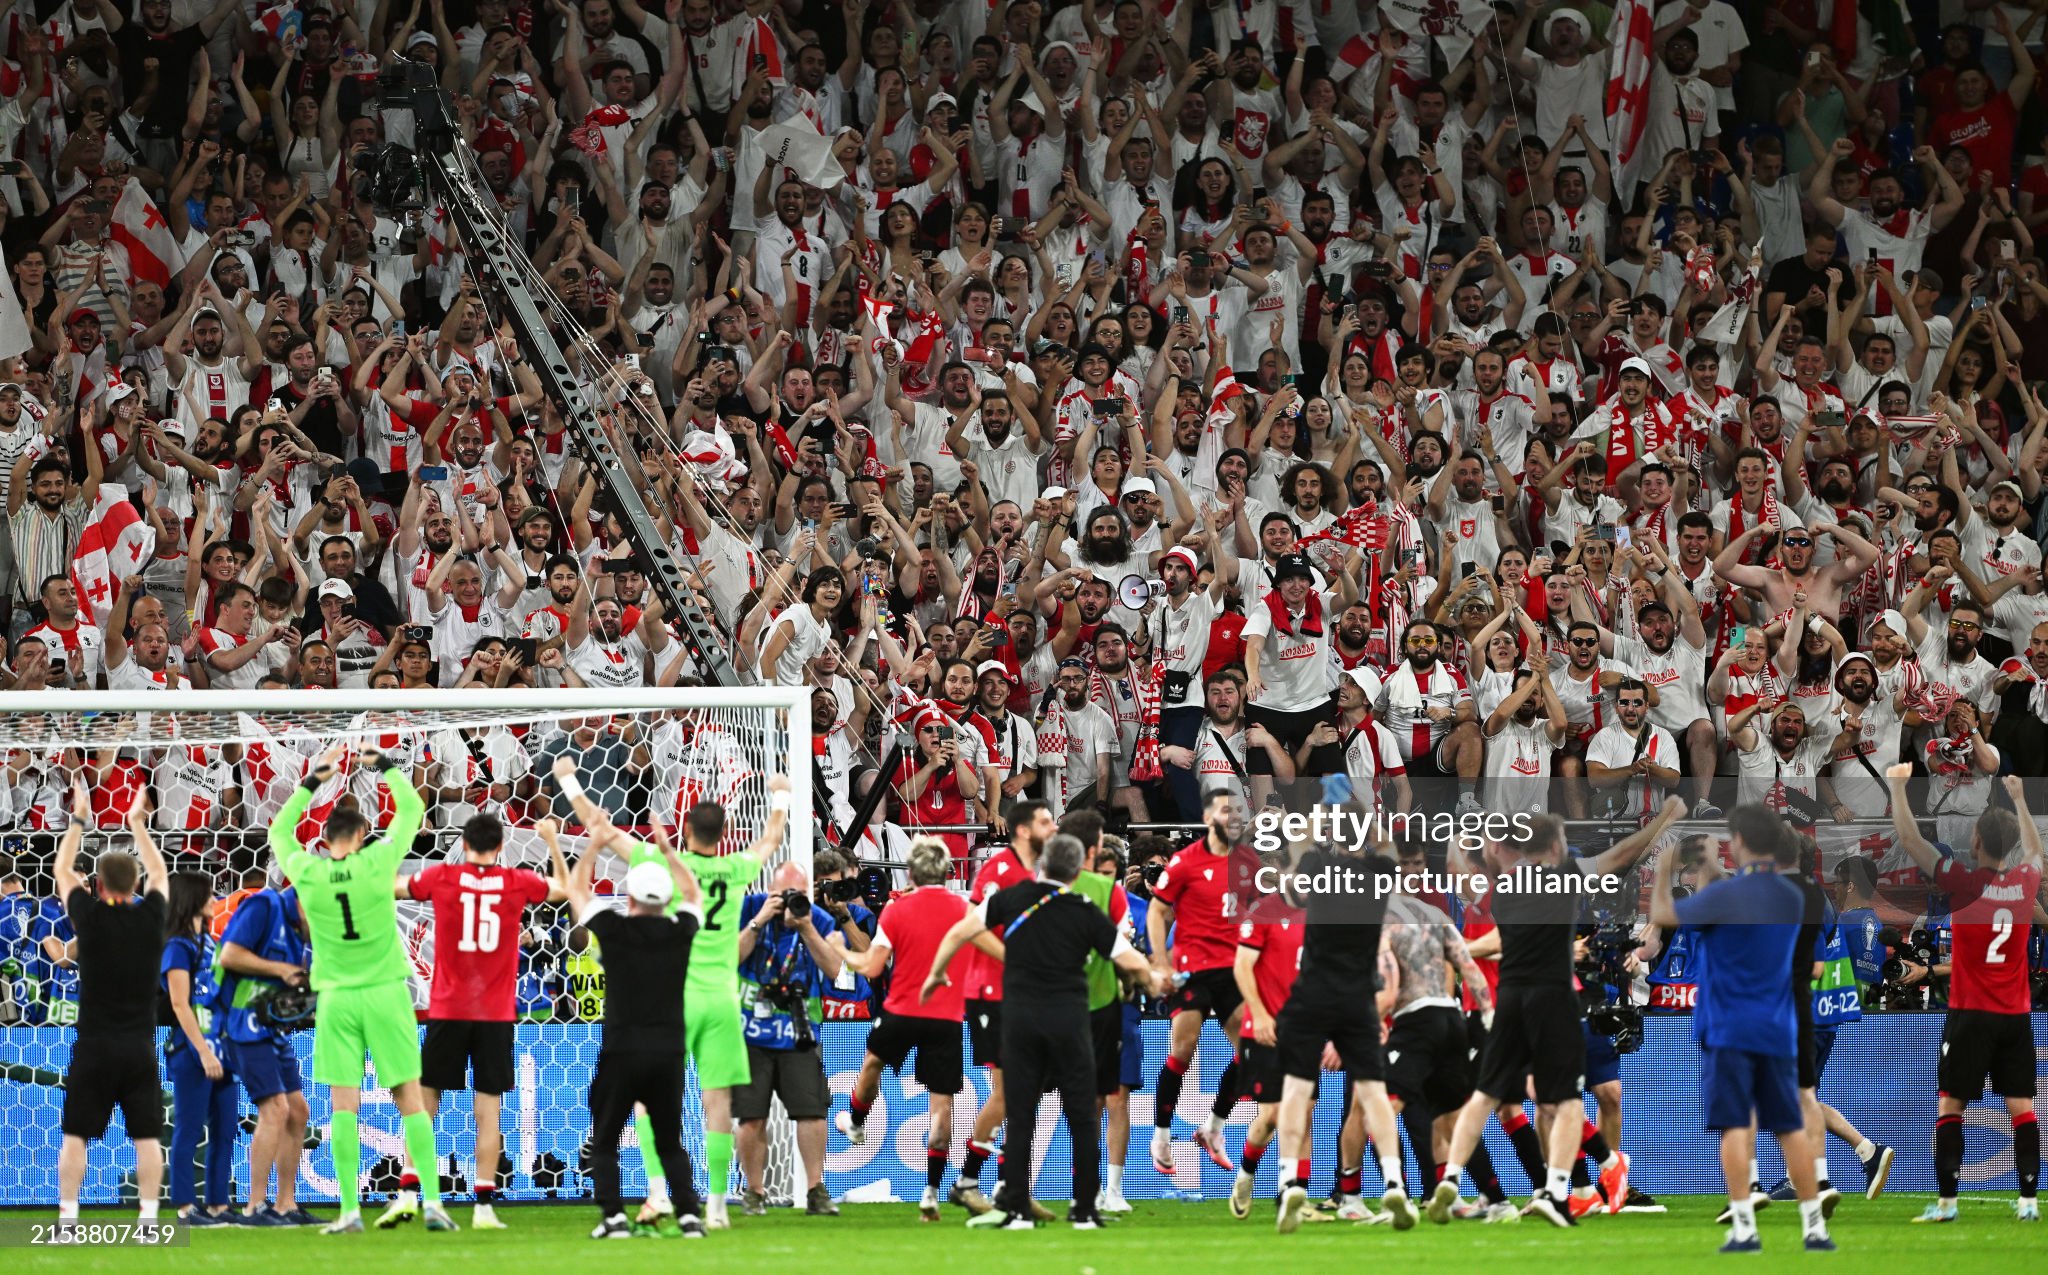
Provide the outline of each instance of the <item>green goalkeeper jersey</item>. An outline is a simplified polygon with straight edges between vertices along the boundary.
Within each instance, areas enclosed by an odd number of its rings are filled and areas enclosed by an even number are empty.
[[[679,856],[696,879],[702,893],[702,921],[693,944],[685,985],[686,1009],[691,998],[707,995],[738,999],[738,957],[739,919],[744,898],[761,873],[760,858],[743,853],[707,857],[684,851]],[[637,841],[629,859],[629,867],[644,862],[667,863],[659,848]],[[670,903],[670,913],[680,906],[680,896]]]
[[[356,988],[406,981],[414,971],[398,927],[394,887],[402,859],[411,848],[425,812],[424,803],[401,768],[394,767],[382,773],[393,795],[394,817],[384,833],[344,858],[332,859],[301,846],[296,830],[315,793],[303,784],[286,802],[270,826],[269,839],[284,874],[296,890],[310,926],[312,950],[311,985],[316,990]]]

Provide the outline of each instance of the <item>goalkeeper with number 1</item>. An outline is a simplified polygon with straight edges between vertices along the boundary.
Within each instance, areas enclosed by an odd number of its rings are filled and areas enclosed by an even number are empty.
[[[704,1114],[708,1187],[704,1222],[707,1230],[728,1228],[726,1197],[734,1148],[731,1090],[749,1084],[751,1072],[744,1036],[738,973],[739,907],[767,857],[779,848],[789,819],[790,793],[788,778],[773,774],[766,779],[770,810],[760,836],[742,853],[720,854],[716,851],[725,833],[725,809],[716,803],[698,802],[684,816],[685,848],[680,858],[701,885],[703,913],[687,975],[684,1015],[687,1050],[697,1072]],[[646,1151],[654,1145],[652,1127],[644,1110],[635,1114],[650,1192],[639,1221],[647,1223],[672,1210],[658,1161]],[[598,826],[606,816],[573,782],[562,783],[578,821],[586,828]],[[635,841],[628,856],[629,869],[645,862],[666,866],[667,837],[656,824],[657,846]],[[575,781],[576,763],[565,756],[553,765],[558,781]]]
[[[366,1052],[400,1111],[408,1155],[419,1171],[423,1218],[429,1231],[458,1230],[440,1205],[432,1122],[423,1105],[419,1030],[407,981],[413,970],[398,929],[394,888],[403,857],[409,852],[424,815],[425,804],[400,767],[386,768],[382,752],[360,746],[359,765],[381,773],[393,796],[394,817],[383,835],[371,841],[372,823],[357,807],[345,806],[328,813],[322,829],[323,855],[300,845],[295,830],[317,793],[336,773],[344,752],[339,744],[322,753],[270,825],[270,843],[285,876],[294,887],[310,927],[312,947],[311,986],[319,995],[315,1032],[313,1079],[329,1086],[332,1105],[332,1157],[343,1211],[324,1234],[360,1233],[360,1134],[358,1120]]]

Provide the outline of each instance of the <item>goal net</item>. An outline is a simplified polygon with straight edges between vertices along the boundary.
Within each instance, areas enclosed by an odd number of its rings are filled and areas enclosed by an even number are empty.
[[[478,811],[498,815],[506,829],[502,863],[549,871],[548,854],[534,827],[544,817],[564,822],[563,849],[572,864],[587,842],[551,776],[557,758],[574,757],[584,789],[622,828],[649,840],[665,829],[680,846],[682,814],[700,800],[726,811],[725,852],[745,849],[767,823],[769,775],[787,775],[792,789],[790,830],[754,887],[761,892],[782,864],[812,867],[812,753],[808,691],[768,687],[583,690],[37,692],[0,696],[0,820],[7,861],[0,875],[0,1205],[51,1204],[57,1197],[57,1132],[79,986],[50,866],[78,783],[91,794],[86,852],[125,847],[124,818],[139,788],[149,790],[152,825],[171,871],[208,874],[217,901],[213,934],[270,868],[267,827],[324,748],[343,745],[346,773],[319,789],[299,835],[310,844],[327,812],[351,802],[381,829],[394,813],[382,776],[351,765],[358,752],[374,749],[406,770],[428,809],[405,872],[460,858],[461,825]],[[519,943],[514,1090],[504,1096],[504,1157],[496,1167],[476,1164],[476,1128],[469,1094],[445,1094],[436,1129],[444,1188],[460,1195],[495,1171],[507,1199],[575,1199],[589,1192],[587,1091],[601,1039],[604,993],[601,959],[565,905],[529,907],[518,935],[447,936],[447,941]],[[371,1200],[396,1188],[403,1146],[396,1106],[371,1077],[362,1114],[364,1193]],[[799,1200],[803,1181],[792,1126],[777,1103],[768,1123],[765,1192],[775,1204]],[[414,964],[414,1004],[424,1016],[437,938],[429,905],[400,900],[400,931]],[[308,1081],[312,1117],[299,1175],[304,1199],[335,1199],[330,1158],[314,1153],[329,1125],[327,1092]],[[127,1153],[94,1147],[84,1198],[101,1201],[134,1193]],[[705,1190],[704,1116],[693,1066],[685,1099],[685,1142]],[[624,906],[625,863],[606,850],[595,867],[597,891]],[[645,1188],[632,1124],[623,1131],[622,1171],[628,1196]],[[235,1198],[246,1197],[246,1143],[254,1112],[244,1098]],[[312,1031],[290,1036],[310,1079]]]

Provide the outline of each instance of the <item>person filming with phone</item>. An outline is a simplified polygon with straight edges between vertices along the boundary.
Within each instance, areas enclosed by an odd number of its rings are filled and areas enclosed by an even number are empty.
[[[969,795],[981,793],[980,778],[960,747],[956,725],[938,710],[928,710],[918,716],[911,753],[900,762],[892,782],[900,810],[898,821],[907,830],[956,828],[978,820]],[[958,860],[966,858],[970,838],[959,832],[937,833]]]

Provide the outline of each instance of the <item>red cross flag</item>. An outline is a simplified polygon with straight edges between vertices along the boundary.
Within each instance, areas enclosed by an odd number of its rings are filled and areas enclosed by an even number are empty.
[[[102,483],[74,554],[70,576],[77,594],[82,621],[97,625],[112,605],[121,578],[138,573],[155,552],[155,534],[128,499],[125,487],[118,483]]]
[[[137,179],[130,176],[115,206],[109,225],[110,237],[127,251],[134,280],[146,280],[167,287],[173,274],[185,268],[185,258],[162,213],[145,192]]]
[[[1614,181],[1617,188],[1633,192],[1639,180],[1638,170],[1647,162],[1652,167],[1663,158],[1641,155],[1641,144],[1649,113],[1650,81],[1654,55],[1652,49],[1653,21],[1650,0],[1622,0],[1615,6],[1608,34],[1610,73],[1604,100],[1613,144]]]

